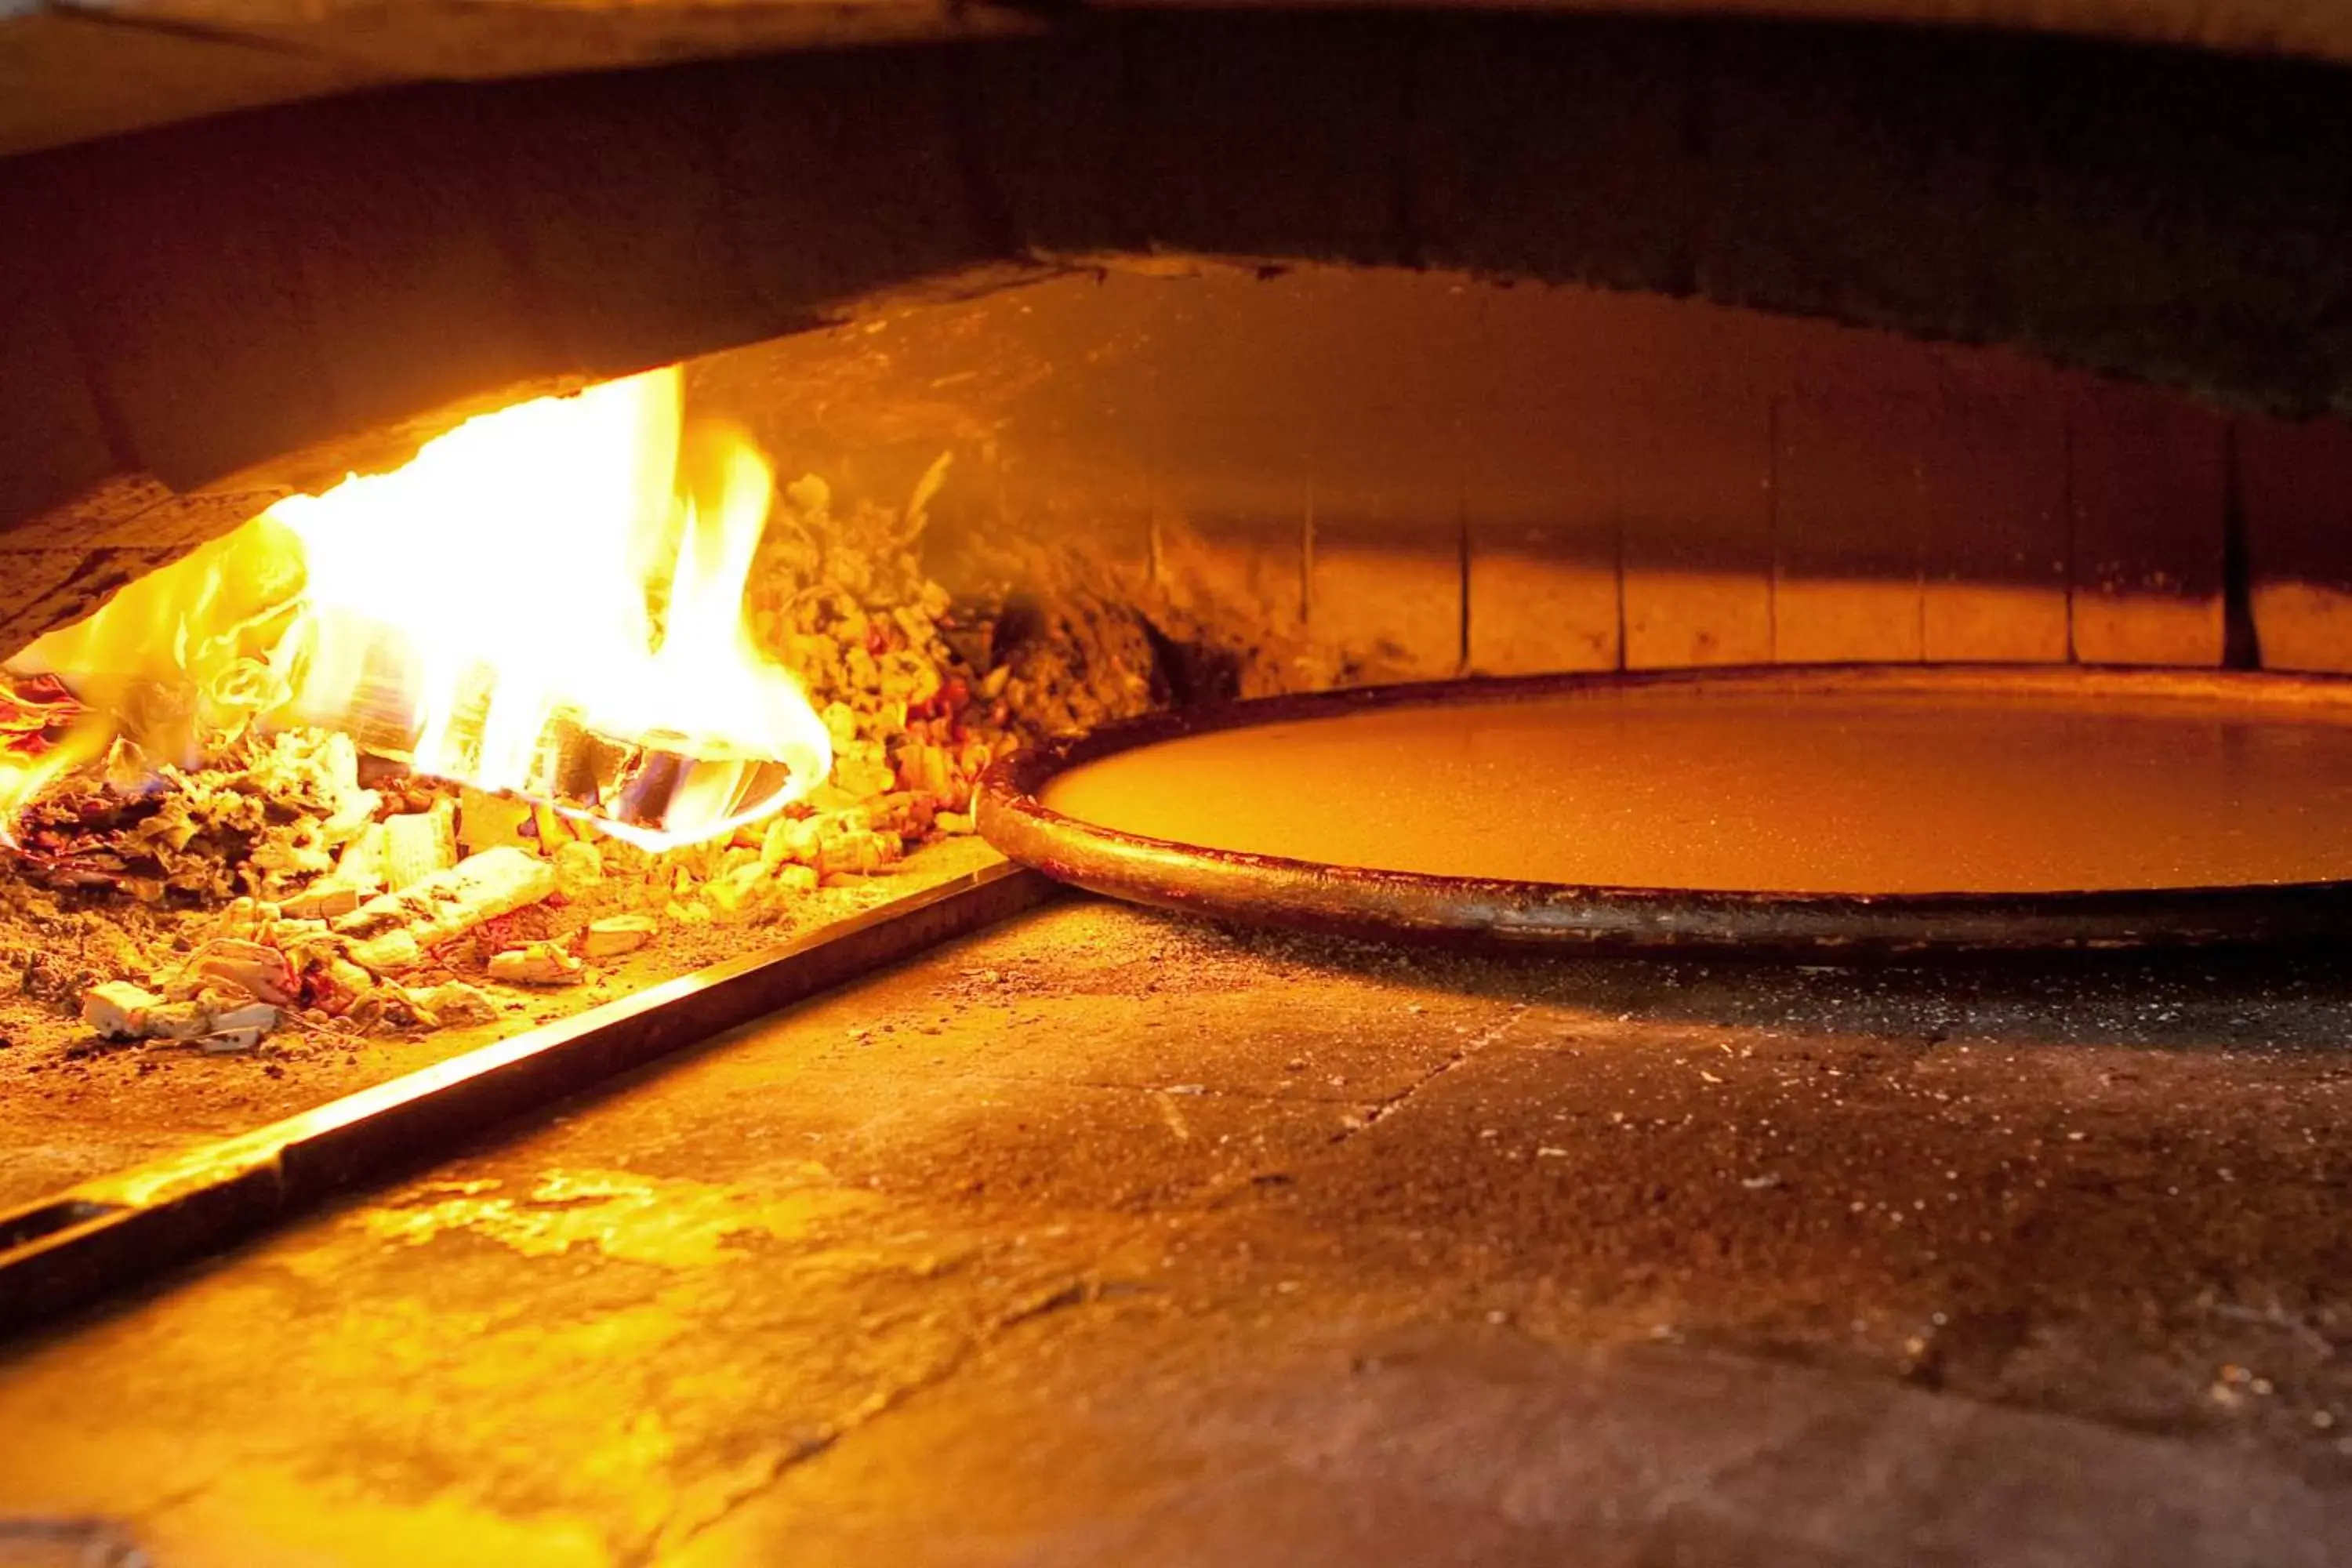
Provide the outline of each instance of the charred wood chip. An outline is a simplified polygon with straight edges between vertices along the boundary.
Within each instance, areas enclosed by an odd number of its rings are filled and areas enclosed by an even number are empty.
[[[508,846],[484,852],[397,892],[380,895],[331,923],[337,933],[352,941],[352,958],[379,974],[415,967],[425,951],[461,936],[488,921],[541,901],[557,889],[554,868],[528,851]]]
[[[650,942],[656,931],[656,923],[651,917],[643,915],[624,915],[595,921],[589,925],[582,940],[583,956],[593,959],[610,958],[635,951]]]
[[[493,1022],[498,1016],[497,1005],[487,994],[469,984],[453,980],[430,987],[408,991],[405,1003],[420,1022],[432,1026],[448,1026]]]
[[[506,983],[539,985],[567,985],[578,984],[585,977],[581,961],[557,943],[542,941],[491,956],[487,966],[491,978]]]

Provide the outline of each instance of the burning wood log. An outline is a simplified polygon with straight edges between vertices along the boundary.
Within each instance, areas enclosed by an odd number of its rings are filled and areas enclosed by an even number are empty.
[[[505,847],[483,852],[398,891],[379,895],[330,923],[332,931],[349,940],[352,961],[377,974],[396,973],[423,963],[424,949],[463,934],[488,921],[543,900],[557,889],[556,874],[551,865],[519,848]]]
[[[443,799],[426,812],[397,816],[383,821],[383,873],[384,884],[396,892],[455,867],[459,861],[455,824],[455,803]]]
[[[572,708],[551,711],[538,735],[527,772],[506,795],[467,788],[464,796],[465,842],[469,849],[519,846],[526,836],[541,837],[531,801],[535,799],[641,839],[700,831],[703,822],[736,817],[798,792],[790,762],[736,756],[676,734],[624,740],[598,732]],[[408,766],[419,763],[406,740],[414,723],[404,711],[383,710],[338,718],[366,738],[369,752]],[[462,758],[479,752],[484,711],[458,714],[446,746]],[[382,701],[398,702],[398,694],[388,689],[375,693]]]
[[[366,895],[359,888],[324,879],[290,897],[280,905],[282,912],[289,919],[330,921],[355,910]]]
[[[204,945],[184,965],[165,977],[165,990],[217,988],[236,991],[276,1006],[294,1002],[299,986],[284,952],[260,942],[219,938]]]
[[[455,973],[524,985],[567,984],[654,942],[667,928],[772,921],[824,885],[887,872],[915,842],[966,830],[978,773],[1019,740],[1008,730],[1019,678],[989,660],[986,623],[957,625],[948,595],[926,577],[915,546],[920,514],[862,504],[836,514],[820,480],[785,486],[741,606],[768,658],[797,673],[835,752],[827,778],[800,779],[783,761],[736,755],[679,730],[632,729],[630,741],[596,730],[578,692],[541,719],[521,784],[499,793],[462,765],[484,752],[489,684],[453,708],[454,763],[428,772],[404,749],[421,743],[415,673],[394,645],[368,643],[357,682],[316,713],[240,697],[236,728],[205,732],[200,767],[152,758],[138,743],[146,718],[185,721],[197,708],[163,686],[114,716],[126,731],[113,751],[44,784],[16,826],[22,867],[53,888],[131,893],[170,941],[58,970],[50,1005],[79,1003],[91,1027],[113,1035],[251,1048],[267,1025],[289,1018],[336,1031],[492,1020],[497,1005]],[[0,680],[0,767],[13,750],[51,757],[83,711],[62,684]],[[664,850],[674,828],[724,820],[738,826],[700,845]],[[743,820],[787,793],[801,798],[781,813]],[[1105,659],[1074,665],[1118,675]]]

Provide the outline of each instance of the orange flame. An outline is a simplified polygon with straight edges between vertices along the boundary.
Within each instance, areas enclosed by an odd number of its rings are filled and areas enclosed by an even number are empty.
[[[681,374],[675,366],[472,419],[425,446],[405,468],[279,502],[241,530],[127,589],[95,617],[37,643],[9,668],[54,672],[96,710],[125,717],[142,692],[179,691],[181,725],[138,725],[142,741],[222,730],[241,717],[347,730],[369,750],[405,758],[418,772],[541,799],[652,848],[711,838],[781,808],[824,780],[831,764],[830,737],[791,674],[755,648],[742,616],[743,593],[772,495],[772,472],[746,439],[729,434],[696,445],[692,472],[680,472]],[[14,806],[39,784],[25,771],[0,782],[0,805]]]

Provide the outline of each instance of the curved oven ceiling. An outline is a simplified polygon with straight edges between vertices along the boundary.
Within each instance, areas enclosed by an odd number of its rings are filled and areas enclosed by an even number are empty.
[[[947,0],[854,0],[820,6],[779,0],[741,0],[718,7],[678,1],[604,7],[546,3],[467,5],[436,0],[294,4],[281,0],[38,0],[0,10],[0,155],[225,112],[404,82],[494,79],[723,58],[767,50],[950,39],[1035,31],[1076,7]],[[1543,12],[1737,16],[2030,31],[2318,59],[2352,60],[2352,16],[2325,0],[1528,0],[1504,8]]]
[[[1169,254],[1418,268],[1665,292],[1954,341],[2008,342],[2055,361],[2180,386],[2232,405],[2305,415],[2352,405],[2352,129],[2339,66],[1985,28],[1340,7],[1031,12],[1011,34],[889,47],[818,48],[567,76],[397,85],[230,114],[0,160],[0,526],[178,549],[239,519],[177,512],[189,539],[149,540],[129,522],[155,500],[365,433],[446,426],[460,410],[805,329],[897,290],[992,286],[1076,264]],[[2333,7],[1885,4],[1775,8],[2025,25],[2324,53],[2352,52],[2352,22]],[[390,6],[270,24],[323,59],[415,30],[460,39],[478,13]],[[0,21],[0,47],[27,29],[100,16],[77,10]],[[191,11],[169,26],[215,40],[245,26]],[[105,11],[131,49],[163,11]],[[709,52],[690,27],[647,52]],[[731,38],[769,45],[748,5]],[[26,81],[22,49],[0,66]]]

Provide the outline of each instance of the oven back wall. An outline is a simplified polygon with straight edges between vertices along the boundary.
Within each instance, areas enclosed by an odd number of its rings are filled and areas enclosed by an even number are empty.
[[[1211,265],[1065,277],[961,303],[917,307],[697,362],[694,396],[748,422],[787,475],[809,469],[877,500],[902,498],[941,451],[954,454],[933,553],[957,554],[958,534],[1082,549],[1133,590],[1294,629],[1307,654],[1300,681],[1812,660],[2020,660],[2352,669],[2352,433],[2338,422],[2231,418],[2170,393],[2056,369],[2026,357],[1653,296],[1537,285],[1501,287],[1451,274],[1304,267],[1269,275]]]

